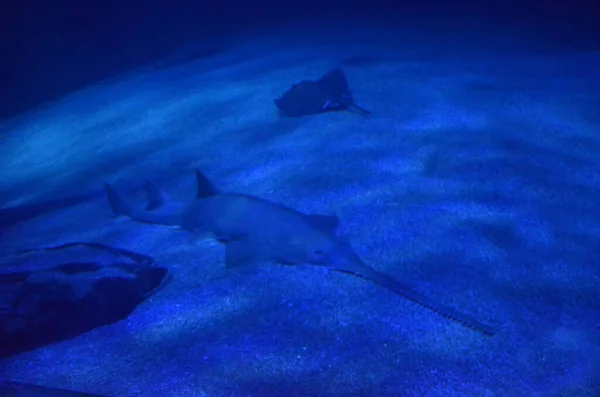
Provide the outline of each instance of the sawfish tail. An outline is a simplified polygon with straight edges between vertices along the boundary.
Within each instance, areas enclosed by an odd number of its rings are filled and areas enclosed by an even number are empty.
[[[432,301],[422,294],[405,285],[394,278],[383,273],[377,271],[367,266],[362,266],[359,268],[353,269],[352,273],[380,285],[405,298],[442,316],[450,320],[463,325],[487,336],[492,336],[496,333],[494,329],[470,317],[451,308]]]

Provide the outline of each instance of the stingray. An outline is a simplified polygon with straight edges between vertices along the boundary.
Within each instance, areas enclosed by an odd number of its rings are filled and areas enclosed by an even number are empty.
[[[341,69],[337,68],[331,70],[317,80],[304,80],[295,84],[284,93],[281,97],[274,100],[275,104],[282,115],[290,117],[298,117],[332,111],[347,110],[357,112],[367,117],[371,115],[370,111],[355,104],[344,73]]]

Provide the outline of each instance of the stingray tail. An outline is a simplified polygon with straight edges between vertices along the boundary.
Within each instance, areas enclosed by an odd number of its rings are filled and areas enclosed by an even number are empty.
[[[394,278],[363,265],[360,269],[356,269],[353,273],[359,276],[382,286],[411,301],[436,313],[448,319],[488,336],[493,336],[495,333],[494,329],[470,317],[451,308],[434,302],[425,296],[400,282]]]

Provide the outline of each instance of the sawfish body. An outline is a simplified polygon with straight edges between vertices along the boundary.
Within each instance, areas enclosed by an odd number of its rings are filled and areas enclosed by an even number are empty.
[[[276,203],[249,195],[219,192],[200,172],[196,171],[198,189],[196,198],[189,202],[179,202],[168,199],[151,181],[146,181],[145,187],[149,202],[145,209],[136,209],[125,201],[111,185],[104,184],[110,206],[115,215],[123,214],[136,221],[164,225],[177,225],[189,231],[209,232],[225,245],[225,262],[227,267],[243,266],[264,262],[270,262],[290,265],[307,264],[322,266],[334,270],[353,274],[365,278],[447,318],[488,335],[493,335],[494,331],[489,327],[453,309],[434,302],[390,276],[375,270],[364,263],[347,243],[336,237],[335,231],[339,223],[339,217],[326,215],[308,215]]]

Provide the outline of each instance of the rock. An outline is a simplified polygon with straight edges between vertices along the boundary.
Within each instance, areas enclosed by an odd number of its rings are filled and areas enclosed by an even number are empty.
[[[70,243],[63,245],[19,252],[0,258],[0,342],[0,357],[5,357],[38,348],[42,346],[74,337],[98,327],[113,323],[127,317],[137,306],[169,280],[166,269],[156,266],[152,258],[136,253],[95,243]]]

